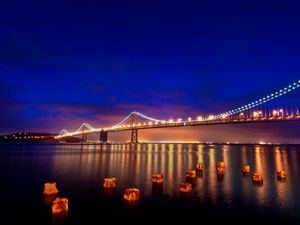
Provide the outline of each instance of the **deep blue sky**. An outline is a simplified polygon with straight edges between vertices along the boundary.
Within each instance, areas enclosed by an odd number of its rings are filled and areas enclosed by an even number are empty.
[[[100,1],[45,1],[11,1],[0,2],[0,73],[1,77],[0,90],[0,133],[31,130],[56,132],[64,128],[75,129],[84,120],[97,127],[114,123],[133,110],[137,110],[158,118],[194,116],[201,114],[222,112],[246,103],[299,79],[300,69],[300,4],[295,1],[186,1],[143,1]]]

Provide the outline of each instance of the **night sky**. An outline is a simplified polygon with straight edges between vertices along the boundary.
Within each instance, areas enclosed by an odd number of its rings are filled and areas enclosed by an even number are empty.
[[[82,122],[88,122],[95,127],[113,125],[134,110],[159,119],[195,117],[212,113],[220,113],[250,102],[299,80],[300,68],[300,3],[296,1],[189,1],[185,0],[155,1],[126,1],[122,0],[92,1],[46,1],[16,1],[1,1],[0,9],[0,135],[20,131],[35,131],[58,132],[64,127],[71,131],[77,129]],[[217,141],[266,141],[291,143],[300,142],[298,123],[293,124],[214,127],[202,127],[189,129],[159,130],[147,131],[141,135],[142,139]],[[289,103],[298,104],[300,91],[286,98]]]

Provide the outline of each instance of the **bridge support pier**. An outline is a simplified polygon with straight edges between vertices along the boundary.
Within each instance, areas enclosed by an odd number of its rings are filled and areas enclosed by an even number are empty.
[[[107,143],[108,139],[108,132],[106,131],[100,131],[99,142],[102,143]]]
[[[82,143],[86,143],[88,139],[88,134],[82,134],[82,138],[81,141]]]
[[[131,143],[138,143],[138,130],[136,129],[132,129],[131,132]]]

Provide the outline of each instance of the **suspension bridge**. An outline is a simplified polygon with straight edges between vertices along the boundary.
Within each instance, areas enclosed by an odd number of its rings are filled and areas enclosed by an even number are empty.
[[[148,116],[136,111],[132,112],[120,122],[110,127],[96,128],[87,123],[83,123],[76,131],[70,132],[64,128],[55,138],[58,139],[63,139],[67,137],[71,137],[78,136],[82,138],[82,142],[86,142],[89,134],[99,134],[99,143],[106,143],[108,140],[108,135],[110,132],[127,131],[131,131],[131,143],[138,143],[138,130],[146,129],[165,128],[179,127],[202,126],[207,125],[230,124],[252,123],[267,122],[294,121],[300,120],[300,115],[298,107],[294,106],[288,106],[284,105],[278,106],[267,106],[267,104],[276,100],[289,93],[293,92],[300,87],[300,80],[296,82],[270,94],[256,100],[252,102],[219,114],[212,114],[205,117],[201,116],[194,118],[190,117],[184,120],[180,118],[176,120],[171,119],[167,120],[163,120],[151,117]]]

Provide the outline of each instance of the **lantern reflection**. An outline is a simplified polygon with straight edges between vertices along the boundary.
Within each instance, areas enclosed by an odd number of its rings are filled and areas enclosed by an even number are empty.
[[[203,170],[197,170],[196,173],[197,176],[201,178],[203,178]]]

